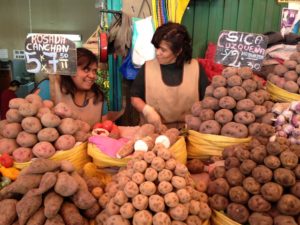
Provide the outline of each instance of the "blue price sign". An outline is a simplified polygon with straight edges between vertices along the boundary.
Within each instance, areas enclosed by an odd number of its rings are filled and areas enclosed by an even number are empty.
[[[34,33],[27,36],[25,44],[25,50],[26,68],[28,72],[33,73],[38,73],[40,72],[50,74],[73,75],[76,73],[77,67],[77,62],[76,47],[75,43],[71,41],[62,35],[58,34],[50,34]]]

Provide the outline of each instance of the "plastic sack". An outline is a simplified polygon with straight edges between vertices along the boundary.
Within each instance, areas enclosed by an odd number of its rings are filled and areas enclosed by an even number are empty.
[[[154,32],[154,28],[152,18],[151,16],[144,19],[134,19],[133,22],[133,28],[132,49],[132,62],[135,67],[141,67],[145,62],[146,61],[151,60],[155,58],[155,49],[151,42]]]
[[[121,66],[120,66],[119,70],[122,74],[124,79],[130,80],[134,80],[135,79],[137,75],[139,70],[136,68],[134,66],[132,62],[132,55],[131,50],[129,50],[127,55],[123,61]]]
[[[268,81],[267,82],[266,89],[269,94],[270,94],[270,98],[275,102],[285,102],[300,101],[300,95],[298,94],[292,93],[285,90]]]
[[[213,210],[212,217],[211,215],[211,220],[212,224],[217,225],[241,225],[241,224],[234,221],[225,215],[224,213],[216,211],[217,210]]]
[[[66,160],[70,161],[72,163],[76,170],[80,170],[85,164],[91,161],[91,160],[87,153],[87,142],[85,142],[78,145],[69,150],[64,150],[58,151],[49,159],[57,161]],[[21,163],[14,163],[14,167],[19,169],[23,169],[27,167],[31,164],[31,161],[27,162]]]
[[[187,144],[187,150],[188,158],[192,158],[207,159],[212,156],[221,156],[222,152],[225,147],[237,144],[248,143],[251,141],[251,137],[245,138],[236,138],[218,135],[206,134],[201,133],[191,130],[188,131]]]
[[[128,162],[131,158],[129,157],[124,158],[120,159],[111,157],[103,153],[95,144],[89,143],[88,144],[88,155],[92,157],[93,161],[93,163],[99,167],[99,168],[112,167],[121,167],[126,166]],[[186,143],[184,137],[180,137],[169,149],[172,153],[172,154],[177,161],[185,164],[187,159],[187,154]]]

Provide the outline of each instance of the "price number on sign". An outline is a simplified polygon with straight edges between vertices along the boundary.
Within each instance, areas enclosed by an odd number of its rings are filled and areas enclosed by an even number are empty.
[[[25,52],[27,63],[33,63],[37,66],[34,68],[28,69],[28,72],[35,73],[37,73],[41,71],[46,72],[48,72],[47,68],[47,64],[52,65],[52,66],[54,73],[57,71],[57,65],[59,61],[58,59],[57,61],[57,53],[55,52],[43,52],[43,53],[39,58],[41,59],[36,58],[37,54],[36,52]]]
[[[77,68],[77,56],[75,43],[74,43],[68,39],[63,35],[55,34],[50,34],[34,33],[28,35],[25,42],[25,48],[26,68],[28,72],[33,73],[38,73],[40,72],[49,74],[72,75],[76,74]]]

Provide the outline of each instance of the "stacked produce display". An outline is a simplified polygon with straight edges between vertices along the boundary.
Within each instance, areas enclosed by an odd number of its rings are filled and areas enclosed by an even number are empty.
[[[16,181],[2,189],[0,193],[0,225],[7,225],[13,224],[24,225],[35,225],[39,224],[54,225],[84,225],[88,224],[88,219],[93,219],[100,211],[100,207],[96,199],[92,194],[91,186],[88,186],[88,182],[75,171],[73,166],[67,161],[58,162],[47,159],[35,159],[28,168],[24,169]]]
[[[279,64],[275,66],[273,72],[268,75],[267,79],[278,87],[283,89],[291,93],[299,94],[299,90],[300,81],[299,77],[300,69],[300,52],[295,52],[290,56],[290,60],[285,60],[283,64]]]
[[[217,167],[213,170],[212,177],[213,181],[210,182],[208,187],[209,203],[212,208],[218,210],[225,210],[227,215],[232,219],[242,224],[248,223],[251,225],[263,224],[267,225],[277,224],[275,225],[295,224],[299,223],[300,215],[300,184],[299,145],[291,144],[286,138],[278,137],[275,141],[269,142],[265,145],[261,144],[257,139],[253,139],[250,144],[232,146],[224,149],[223,154],[225,161],[225,166],[221,167]]]
[[[196,102],[191,109],[192,115],[187,116],[186,119],[187,127],[205,134],[212,134],[238,138],[245,138],[256,133],[256,129],[259,123],[272,124],[273,113],[271,111],[273,104],[268,93],[263,88],[262,81],[255,78],[252,71],[249,67],[237,68],[229,67],[224,69],[221,75],[214,76],[210,85],[206,89],[205,98],[200,102]]]
[[[113,181],[106,186],[105,193],[99,197],[99,204],[105,209],[96,217],[96,224],[102,224],[111,225],[116,224],[121,225],[125,224],[144,225],[152,224],[157,225],[178,224],[198,225],[210,218],[211,210],[208,206],[206,194],[195,189],[186,166],[177,162],[171,155],[170,151],[161,144],[157,144],[153,149],[145,153],[140,151],[128,164],[127,167],[122,169],[113,177]]]
[[[76,142],[85,142],[89,136],[90,126],[89,124],[76,118],[68,106],[63,103],[59,103],[55,107],[50,100],[43,101],[38,95],[30,94],[25,99],[21,98],[12,99],[9,104],[9,109],[6,115],[7,120],[1,120],[1,134],[3,137],[0,141],[0,154],[5,153],[12,155],[15,161],[20,163],[30,161],[33,157],[42,158],[49,158],[55,154],[58,150],[68,150],[74,147]]]

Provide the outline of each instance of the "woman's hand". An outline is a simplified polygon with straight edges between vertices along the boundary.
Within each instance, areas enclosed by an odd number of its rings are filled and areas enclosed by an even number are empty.
[[[154,125],[156,128],[156,130],[159,130],[161,125],[161,119],[160,115],[156,112],[154,108],[149,105],[146,104],[144,107],[142,112],[147,122]]]

